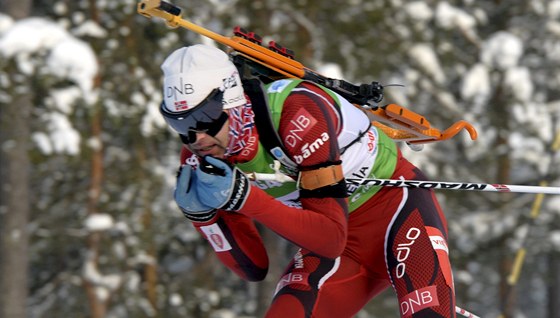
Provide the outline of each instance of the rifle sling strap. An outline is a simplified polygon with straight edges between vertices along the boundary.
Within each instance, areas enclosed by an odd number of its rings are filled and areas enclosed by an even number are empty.
[[[271,155],[283,165],[293,174],[297,174],[297,164],[295,163],[288,157],[287,152],[273,123],[266,97],[265,98],[264,92],[265,88],[259,80],[254,78],[252,79],[243,79],[243,85],[244,89],[252,104],[252,108],[255,115],[255,125],[259,134],[259,138],[262,145]]]
[[[243,81],[243,87],[251,102],[253,111],[255,115],[255,125],[258,132],[261,145],[293,175],[298,175],[298,182],[302,189],[309,190],[314,190],[339,183],[344,177],[340,162],[327,165],[304,171],[298,171],[297,166],[287,155],[287,152],[273,123],[269,108],[262,83],[257,79],[247,79]],[[355,140],[359,140],[364,134],[359,134],[361,135]],[[353,141],[348,147],[355,142]]]

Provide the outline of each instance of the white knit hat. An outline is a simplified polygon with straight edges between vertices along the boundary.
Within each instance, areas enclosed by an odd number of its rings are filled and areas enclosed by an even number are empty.
[[[170,54],[161,66],[164,76],[163,90],[165,106],[169,112],[179,112],[194,108],[209,95],[212,90],[216,88],[224,89],[223,101],[224,109],[245,105],[246,101],[238,71],[226,53],[217,48],[200,44],[181,48]]]

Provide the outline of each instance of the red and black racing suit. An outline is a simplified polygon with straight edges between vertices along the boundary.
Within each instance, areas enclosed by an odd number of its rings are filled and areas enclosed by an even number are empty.
[[[246,280],[259,281],[265,277],[268,267],[268,257],[261,238],[253,222],[258,222],[274,231],[300,248],[279,280],[275,295],[266,317],[291,318],[301,317],[334,318],[352,317],[373,297],[392,284],[397,295],[401,317],[455,317],[454,288],[447,247],[448,234],[445,219],[433,191],[428,189],[385,187],[348,215],[348,200],[345,195],[324,196],[324,192],[314,195],[312,191],[300,196],[301,207],[292,207],[282,203],[253,185],[244,207],[238,212],[219,211],[216,217],[205,223],[193,222],[194,226],[212,245],[222,263]],[[301,82],[284,101],[278,131],[282,140],[295,131],[291,126],[303,110],[317,122],[303,134],[298,135],[302,140],[287,148],[289,157],[301,155],[301,145],[312,143],[326,133],[330,136],[321,146],[298,163],[301,170],[339,161],[342,157],[336,137],[342,121],[335,97],[312,83]],[[391,178],[426,180],[425,175],[403,157],[397,148],[396,166]],[[184,146],[182,154],[182,163],[193,163],[194,156]],[[233,162],[248,160],[254,153],[245,158],[229,158]]]

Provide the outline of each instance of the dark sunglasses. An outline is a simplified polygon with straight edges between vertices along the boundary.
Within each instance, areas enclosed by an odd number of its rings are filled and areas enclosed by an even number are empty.
[[[166,107],[163,101],[160,107],[160,111],[168,125],[180,134],[182,141],[187,144],[196,142],[196,132],[203,132],[211,136],[215,136],[220,130],[227,120],[228,116],[223,110],[223,93],[220,89],[216,88],[201,102],[193,108],[182,112],[170,112]]]

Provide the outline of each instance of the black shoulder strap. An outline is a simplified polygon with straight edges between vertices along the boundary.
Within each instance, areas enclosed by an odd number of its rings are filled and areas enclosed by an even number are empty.
[[[262,145],[271,155],[289,170],[292,172],[297,172],[297,164],[290,159],[284,146],[273,123],[266,96],[264,94],[265,88],[257,78],[243,80],[243,85],[245,92],[248,96],[252,104],[252,108],[255,115],[255,125],[259,134],[259,138]]]

